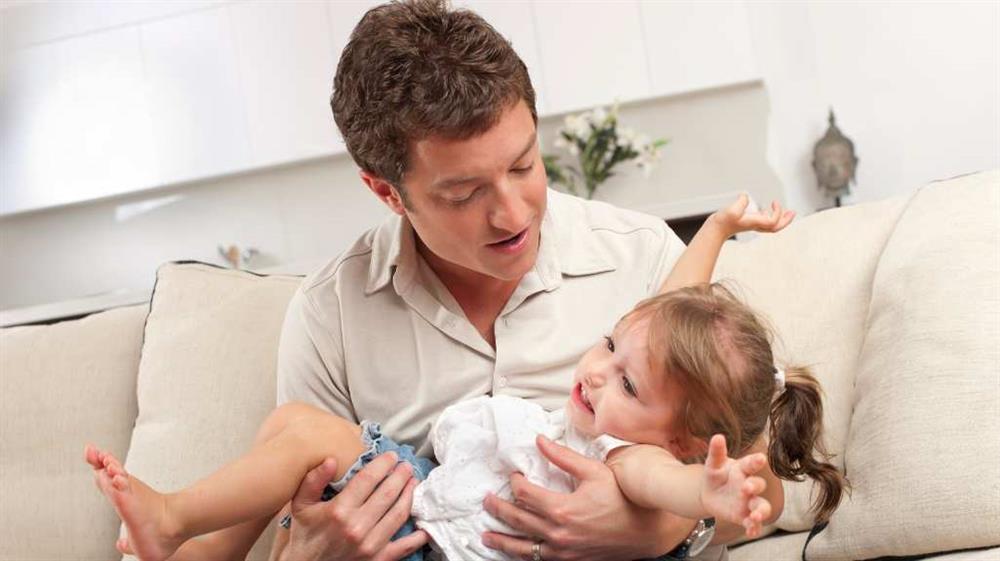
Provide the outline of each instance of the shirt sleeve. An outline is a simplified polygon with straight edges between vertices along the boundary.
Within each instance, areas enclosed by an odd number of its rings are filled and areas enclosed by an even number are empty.
[[[628,442],[609,435],[604,434],[598,436],[591,442],[586,451],[585,455],[593,459],[596,459],[602,462],[606,462],[608,454],[616,448],[631,446],[635,443]]]
[[[652,296],[657,294],[679,258],[686,248],[684,243],[664,221],[662,227],[659,247],[652,248],[654,257],[652,263],[647,290],[647,295]]]
[[[331,299],[335,304],[325,306],[321,317],[305,290],[301,287],[292,298],[287,309],[279,343],[277,365],[277,404],[293,401],[301,401],[315,406],[354,422],[358,422],[350,398],[346,376],[339,306],[336,299]]]

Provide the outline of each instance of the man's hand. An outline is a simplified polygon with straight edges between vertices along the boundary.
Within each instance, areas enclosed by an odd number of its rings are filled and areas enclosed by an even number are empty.
[[[794,219],[795,213],[790,210],[784,210],[777,201],[772,202],[771,209],[769,214],[763,211],[757,212],[746,212],[750,200],[746,194],[741,194],[735,202],[728,207],[711,214],[706,223],[720,227],[726,239],[740,232],[753,231],[768,233],[773,233],[782,230]]]
[[[720,520],[743,526],[749,539],[760,536],[762,522],[771,515],[771,505],[767,500],[759,495],[766,489],[766,480],[756,475],[766,466],[766,456],[761,453],[750,454],[737,460],[728,457],[725,436],[715,434],[710,441],[708,456],[705,463],[701,492],[702,505],[711,515]]]
[[[574,560],[626,560],[658,556],[671,549],[690,533],[696,523],[664,512],[643,509],[628,502],[620,490],[610,469],[601,462],[587,458],[540,436],[536,444],[543,455],[578,481],[577,490],[568,494],[554,492],[530,483],[519,473],[510,477],[514,504],[489,495],[483,504],[488,512],[517,530],[535,538],[524,538],[489,532],[483,534],[483,544],[519,558],[531,559],[533,543],[541,539],[541,557],[547,561]]]
[[[412,476],[412,467],[405,463],[397,464],[397,454],[390,452],[378,457],[356,474],[339,494],[327,503],[320,500],[324,487],[336,474],[336,461],[330,457],[307,474],[291,502],[292,523],[289,533],[287,546],[277,555],[277,542],[271,558],[286,561],[332,561],[353,560],[391,561],[400,559],[423,546],[427,542],[428,534],[419,530],[399,540],[390,542],[392,536],[409,517],[413,493],[417,482]]]

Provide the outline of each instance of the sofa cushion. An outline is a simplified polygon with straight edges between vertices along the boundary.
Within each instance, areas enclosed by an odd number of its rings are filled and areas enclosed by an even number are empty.
[[[302,279],[289,276],[263,276],[196,263],[165,264],[158,270],[138,373],[138,414],[125,469],[161,491],[172,491],[195,482],[250,449],[259,424],[274,407],[277,346],[286,306]],[[267,559],[274,525],[257,545],[248,559]]]
[[[715,274],[716,280],[732,280],[737,290],[754,309],[770,320],[776,336],[774,351],[778,366],[805,365],[810,367],[824,388],[825,425],[827,449],[835,455],[834,464],[843,468],[843,455],[851,412],[854,380],[871,293],[871,282],[881,253],[909,199],[908,195],[879,202],[825,211],[795,221],[784,231],[774,235],[765,235],[748,242],[728,242],[723,249]],[[787,531],[802,531],[813,527],[813,518],[809,513],[811,482],[785,483],[787,505],[776,526]]]
[[[779,533],[731,548],[729,552],[729,561],[778,561],[782,560],[795,561],[801,559],[803,548],[808,538],[809,532],[797,532],[793,533]]]
[[[83,462],[83,446],[90,441],[122,456],[126,452],[136,412],[135,378],[139,360],[143,323],[148,306],[142,305],[108,311],[77,320],[48,325],[9,328],[0,331],[0,495],[0,560],[45,561],[56,559],[102,560],[114,558],[118,523],[116,513],[93,484],[93,470]]]
[[[1000,173],[993,172],[932,184],[920,190],[899,222],[885,250],[874,279],[872,303],[856,383],[854,409],[846,449],[846,472],[854,487],[852,497],[835,512],[829,524],[808,546],[807,559],[863,559],[886,556],[909,556],[941,551],[1000,545],[1000,357]]]

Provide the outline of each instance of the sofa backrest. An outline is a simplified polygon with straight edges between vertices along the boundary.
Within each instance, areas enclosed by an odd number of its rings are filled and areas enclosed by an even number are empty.
[[[17,327],[0,330],[0,560],[49,561],[56,559],[113,559],[117,554],[113,543],[118,534],[117,516],[94,485],[92,470],[83,463],[83,446],[89,441],[121,457],[126,454],[137,410],[135,384],[147,305],[112,310],[77,320],[50,325]]]
[[[843,468],[844,448],[850,420],[853,383],[864,335],[873,279],[880,256],[909,200],[908,195],[879,202],[825,211],[795,221],[785,230],[777,234],[758,237],[748,242],[727,242],[716,269],[715,279],[731,282],[747,303],[769,320],[776,336],[775,355],[778,367],[809,366],[825,390],[824,425],[828,451],[835,455],[834,464]],[[806,530],[813,526],[813,517],[807,513],[811,498],[811,483],[786,483],[786,505],[777,526],[788,531]]]

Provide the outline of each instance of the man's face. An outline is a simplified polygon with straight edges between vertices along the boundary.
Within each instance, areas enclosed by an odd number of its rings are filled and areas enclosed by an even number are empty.
[[[441,275],[473,280],[479,275],[507,281],[517,281],[534,266],[538,252],[541,222],[546,208],[546,176],[540,156],[535,125],[529,110],[523,100],[504,111],[496,125],[481,135],[462,140],[433,137],[411,143],[409,169],[403,181],[407,205],[392,209],[408,217],[419,239],[418,246],[432,267]]]

